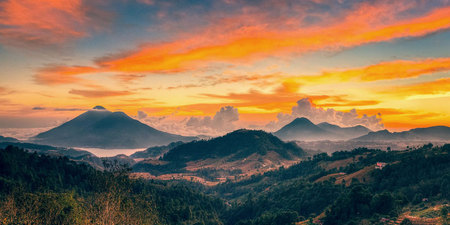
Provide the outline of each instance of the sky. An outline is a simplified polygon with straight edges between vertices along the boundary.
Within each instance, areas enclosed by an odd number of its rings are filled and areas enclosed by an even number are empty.
[[[373,130],[387,129],[393,131],[440,125],[450,126],[450,0],[444,0],[370,0],[304,0],[300,1],[278,0],[109,0],[0,0],[0,128],[4,130],[20,128],[29,132],[58,125],[99,104],[111,111],[122,111],[147,124],[164,131],[187,135],[197,134],[220,135],[238,128],[262,129],[273,132],[297,117],[306,117],[316,123],[328,122],[343,126],[363,125]]]

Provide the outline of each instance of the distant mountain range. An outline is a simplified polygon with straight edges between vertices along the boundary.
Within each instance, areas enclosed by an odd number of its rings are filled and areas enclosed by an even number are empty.
[[[297,118],[274,133],[274,135],[284,140],[296,140],[307,141],[330,140],[346,140],[362,136],[367,134],[372,131],[365,127],[360,125],[352,127],[342,127],[328,123],[324,122],[316,125],[306,118],[302,117],[303,118]]]
[[[187,137],[168,133],[160,131],[138,121],[121,112],[111,112],[100,106],[97,106],[92,109],[61,125],[48,131],[39,134],[31,139],[32,142],[42,144],[67,147],[80,147],[113,149],[128,148],[142,148],[159,145],[165,145],[175,141],[191,141],[197,139],[194,137]]]
[[[435,141],[450,141],[450,127],[444,126],[432,126],[434,127],[422,128],[417,128],[406,131],[400,132],[390,132],[387,130],[383,130],[375,132],[371,132],[366,135],[353,139],[355,141],[370,141],[374,142],[379,141]]]

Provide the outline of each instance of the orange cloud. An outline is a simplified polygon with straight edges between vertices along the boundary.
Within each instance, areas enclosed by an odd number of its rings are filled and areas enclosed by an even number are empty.
[[[388,41],[396,38],[421,36],[450,27],[450,7],[435,10],[422,17],[395,21],[385,24],[381,13],[391,13],[395,11],[392,7],[397,7],[397,3],[392,5],[382,5],[385,9],[380,10],[372,6],[364,5],[354,13],[347,16],[343,21],[324,27],[309,27],[292,31],[266,30],[260,29],[253,33],[230,35],[227,39],[206,45],[190,47],[192,43],[190,40],[184,40],[142,47],[133,53],[101,59],[97,63],[102,67],[112,71],[131,72],[153,72],[157,73],[178,72],[199,68],[213,62],[232,62],[250,60],[268,56],[273,54],[298,53],[323,49],[337,49],[355,46],[373,42]],[[194,37],[204,39],[203,34]],[[376,13],[368,13],[371,9]]]
[[[233,105],[240,106],[245,103],[245,106],[254,105],[265,105],[278,104],[282,105],[283,103],[287,103],[291,104],[301,98],[301,94],[281,91],[283,89],[279,89],[275,92],[269,93],[263,93],[259,91],[255,90],[251,90],[247,93],[231,93],[227,95],[207,94],[203,94],[204,96],[221,99],[225,99],[233,102]]]
[[[380,113],[382,115],[400,115],[404,114],[411,113],[411,111],[399,109],[391,108],[372,108],[368,109],[360,109],[359,108],[358,113],[363,114],[369,114],[371,115]]]
[[[325,107],[329,107],[348,106],[355,107],[357,106],[361,106],[376,105],[380,103],[380,101],[372,100],[368,100],[352,101],[346,100],[344,101],[328,103],[321,103],[320,106]]]
[[[292,29],[280,29],[264,26],[264,21],[249,27],[238,27],[225,33],[220,33],[222,24],[216,24],[206,28],[201,32],[170,42],[149,44],[141,46],[133,52],[125,52],[100,58],[96,62],[100,72],[133,73],[173,73],[204,68],[218,62],[235,63],[246,62],[267,57],[302,53],[320,50],[336,50],[376,42],[387,41],[399,38],[412,37],[418,37],[450,28],[450,6],[433,10],[424,15],[418,17],[396,19],[396,14],[412,7],[400,2],[371,5],[367,3],[362,4],[342,18],[336,17],[324,18],[328,21],[337,21],[313,26],[299,27]],[[377,79],[379,72],[373,68],[366,68],[370,74],[362,79],[371,80]],[[385,67],[400,69],[394,65],[386,64]],[[227,29],[229,29],[228,21],[224,19]],[[417,73],[427,69],[422,67]]]
[[[210,94],[202,94],[205,96],[212,98],[228,100],[233,106],[242,107],[252,107],[267,110],[274,110],[285,111],[290,109],[296,101],[302,98],[308,98],[316,103],[318,106],[323,107],[350,106],[362,106],[375,105],[380,103],[380,101],[374,100],[350,100],[342,96],[318,95],[308,95],[297,93],[297,86],[294,92],[291,87],[287,87],[283,84],[272,92],[266,94],[256,90],[251,90],[247,93],[230,93],[226,95]]]
[[[338,71],[327,71],[315,76],[303,76],[296,78],[290,78],[285,82],[298,82],[304,81],[312,83],[323,83],[344,82],[353,80],[366,81],[387,80],[417,77],[423,75],[450,70],[450,58],[436,58],[432,59],[426,59],[414,61],[402,60],[384,62],[360,68],[350,69]]]
[[[81,90],[73,89],[69,91],[70,94],[79,95],[88,98],[99,98],[110,97],[123,96],[135,94],[132,92],[128,91],[124,91],[104,90]]]
[[[59,44],[69,40],[86,37],[89,29],[96,29],[105,23],[110,19],[111,15],[97,9],[86,3],[88,2],[81,0],[41,0],[37,1],[33,0],[6,0],[0,3],[0,41],[7,44],[32,45],[36,46],[54,44]]]
[[[0,86],[0,94],[5,96],[11,94],[15,93],[17,91],[12,90],[9,88],[7,88]]]
[[[51,85],[56,85],[76,83],[88,84],[89,82],[79,77],[79,75],[89,73],[93,73],[98,71],[98,69],[92,67],[82,66],[72,66],[56,65],[52,65],[39,69],[38,73],[34,77],[35,81],[40,84]]]
[[[223,74],[214,76],[207,76],[201,79],[199,82],[174,86],[167,87],[167,89],[191,88],[195,88],[209,86],[213,86],[223,84],[233,83],[250,82],[254,84],[256,83],[260,86],[269,85],[273,85],[273,80],[278,80],[285,75],[277,73],[269,74],[264,75],[256,74],[234,75]],[[292,84],[284,84],[290,86],[291,91],[297,90],[300,85]]]
[[[434,81],[419,83],[407,85],[399,86],[395,86],[389,87],[379,92],[385,94],[390,94],[396,96],[408,97],[423,96],[423,95],[431,97],[434,95],[440,96],[441,95],[446,95],[450,96],[450,78],[442,78]]]
[[[124,83],[130,83],[142,78],[146,76],[142,74],[118,74],[114,76],[116,77],[115,78]]]

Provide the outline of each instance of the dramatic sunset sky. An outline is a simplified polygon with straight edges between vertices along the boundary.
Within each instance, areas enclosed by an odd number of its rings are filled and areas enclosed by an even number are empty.
[[[305,0],[299,1],[277,0],[84,0],[0,0],[0,135],[20,135],[12,129],[30,130],[55,126],[97,105],[101,105],[112,111],[122,111],[156,128],[174,133],[218,135],[242,127],[262,129],[273,131],[297,117],[304,116],[315,122],[325,121],[343,126],[364,125],[374,130],[387,129],[394,131],[438,125],[450,125],[450,0],[363,1],[359,0]]]

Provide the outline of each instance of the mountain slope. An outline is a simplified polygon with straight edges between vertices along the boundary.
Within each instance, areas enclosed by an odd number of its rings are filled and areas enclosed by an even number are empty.
[[[166,153],[177,146],[178,146],[184,143],[180,141],[178,142],[173,142],[168,145],[160,146],[156,146],[148,148],[145,150],[136,152],[131,155],[130,154],[130,158],[157,158],[164,155]]]
[[[190,137],[185,137],[164,132],[155,129],[149,126],[131,118],[122,112],[111,112],[100,106],[96,106],[93,110],[90,110],[71,120],[57,127],[45,132],[39,134],[31,140],[34,142],[59,146],[80,147],[107,148],[142,148],[157,145],[162,145],[170,143],[174,141],[189,141],[195,139]]]
[[[450,201],[450,154],[450,145],[436,146],[428,144],[415,150],[399,151],[385,151],[362,148],[347,152],[335,152],[330,156],[324,153],[312,157],[290,167],[272,171],[235,182],[228,182],[217,185],[208,191],[229,201],[232,205],[237,202],[238,207],[232,208],[226,213],[227,224],[237,224],[243,220],[248,224],[308,224],[310,220],[317,224],[400,224],[402,217],[400,213],[426,209],[433,210],[433,214],[423,215],[423,217],[434,218],[438,222],[441,208],[449,207],[442,203]],[[416,219],[423,222],[413,224],[438,224],[436,223],[424,223],[421,215],[416,215]],[[378,162],[384,162],[385,166],[380,169],[375,169]],[[288,222],[279,222],[281,218],[288,220]]]
[[[0,135],[0,142],[20,142],[18,139],[10,137],[5,137]]]
[[[204,184],[213,185],[231,179],[236,179],[271,170],[284,166],[288,166],[299,161],[306,153],[294,143],[286,143],[269,133],[263,131],[249,130],[242,129],[230,133],[224,136],[207,140],[195,141],[177,146],[167,152],[161,160],[147,159],[141,161],[133,166],[133,170],[141,175],[146,174],[147,177],[157,179],[180,179],[195,180]]]
[[[224,136],[205,141],[196,141],[184,144],[174,148],[165,155],[163,159],[169,161],[183,161],[183,162],[199,160],[210,158],[219,158],[231,156],[235,160],[243,159],[253,154],[265,155],[269,152],[276,152],[282,157],[288,159],[293,155],[298,156],[304,155],[304,152],[294,144],[290,143],[285,143],[276,137],[263,131],[247,130],[242,129],[230,133]]]
[[[433,126],[435,127],[421,128],[417,128],[406,131],[400,132],[389,132],[388,130],[384,130],[376,132],[371,132],[368,134],[354,139],[352,140],[359,141],[446,141],[450,140],[450,127],[442,126]]]
[[[342,127],[332,124],[325,122],[316,125],[323,129],[333,133],[335,134],[335,139],[337,140],[341,140],[354,138],[359,137],[363,135],[367,134],[372,131],[371,130],[361,125],[359,125],[351,127]]]
[[[307,141],[330,140],[347,140],[353,138],[359,137],[363,135],[368,134],[371,130],[365,127],[360,125],[352,127],[342,127],[328,123],[324,122],[316,125],[306,118],[302,117],[303,118],[297,118],[274,133],[274,135],[284,140],[296,140]]]
[[[284,140],[320,140],[325,139],[333,133],[319,127],[306,118],[302,117],[303,118],[297,118],[274,133],[274,135]]]

